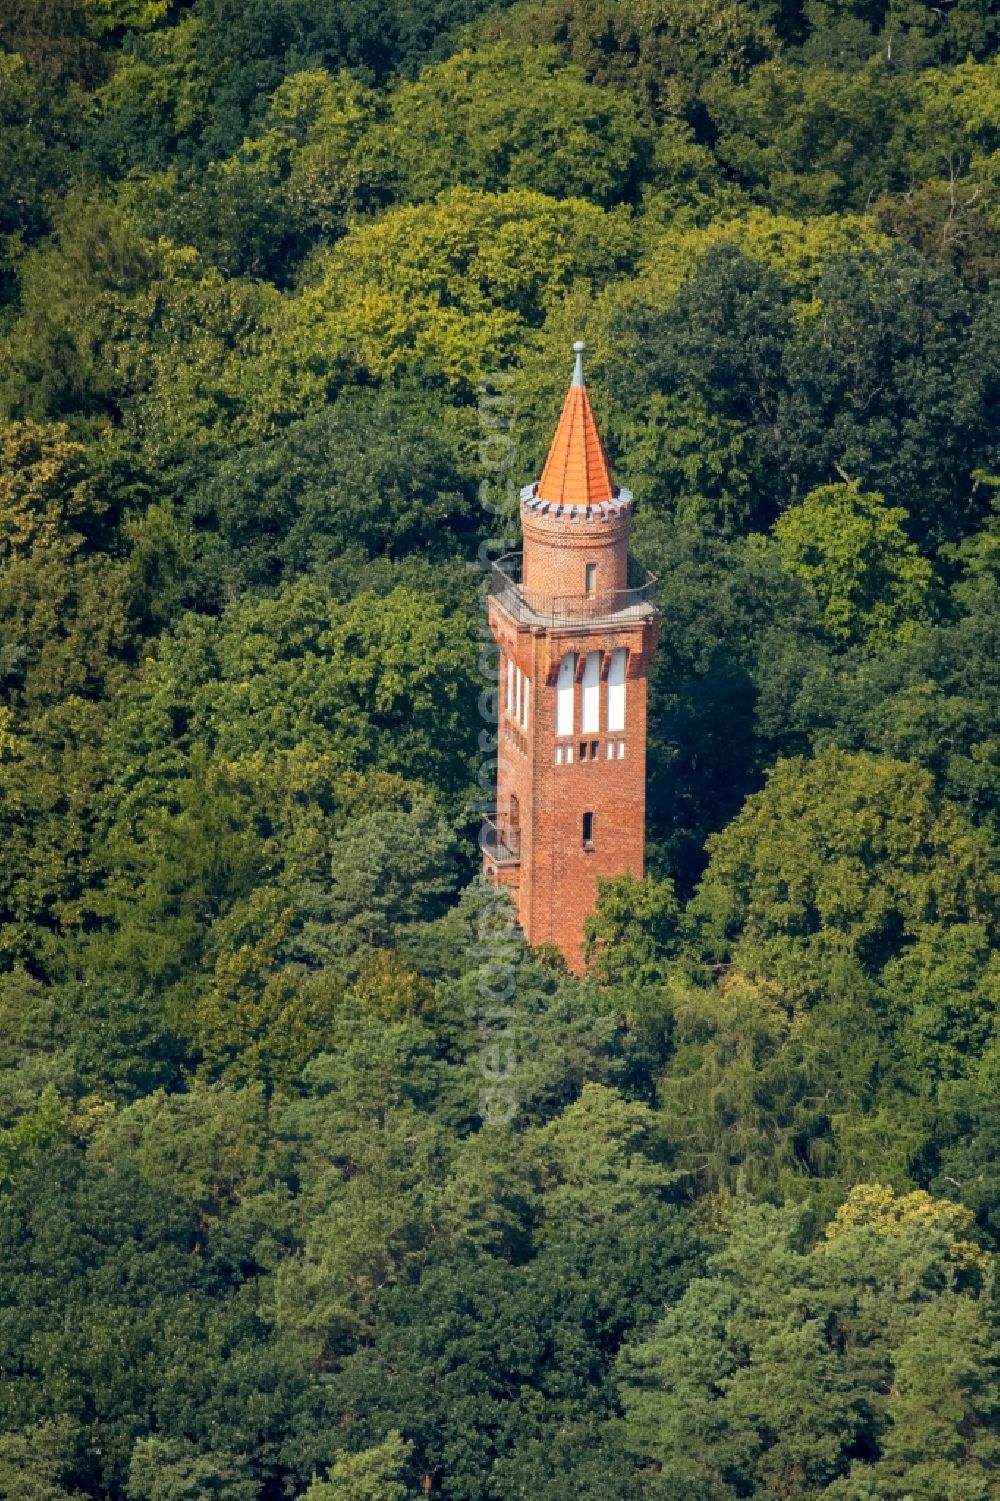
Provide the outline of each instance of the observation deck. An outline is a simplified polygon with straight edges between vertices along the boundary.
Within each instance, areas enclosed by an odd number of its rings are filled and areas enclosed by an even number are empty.
[[[508,881],[516,878],[521,862],[521,843],[520,830],[511,827],[508,821],[490,818],[484,815],[480,835],[480,847],[484,855],[487,869],[497,878]]]
[[[511,552],[491,564],[491,595],[508,616],[520,626],[544,628],[574,628],[605,625],[643,624],[658,615],[655,599],[657,578],[630,555],[628,559],[627,587],[613,592],[565,595],[540,594],[522,588],[523,556],[522,552]]]

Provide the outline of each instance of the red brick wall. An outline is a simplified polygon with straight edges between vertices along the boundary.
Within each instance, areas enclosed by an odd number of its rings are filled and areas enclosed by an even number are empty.
[[[586,520],[581,512],[574,522],[565,509],[558,518],[551,512],[545,516],[533,515],[522,509],[522,523],[524,540],[522,585],[529,592],[553,596],[582,595],[585,591],[585,569],[588,562],[596,563],[595,593],[609,593],[626,588],[630,507],[622,506],[622,515],[601,519]]]
[[[645,809],[647,678],[649,658],[656,642],[656,621],[586,629],[535,630],[518,626],[492,601],[490,622],[501,649],[498,738],[498,810],[502,817],[508,809],[512,792],[520,803],[521,863],[517,890],[520,921],[530,944],[557,944],[576,973],[583,970],[583,921],[595,906],[597,879],[628,871],[642,875]],[[570,650],[578,656],[578,671],[587,652],[601,651],[600,730],[584,737],[581,731],[582,687],[578,679],[575,694],[575,734],[556,738],[556,676],[562,655]],[[607,732],[607,669],[613,649],[628,649],[625,731]],[[510,656],[531,680],[529,723],[525,732],[506,710],[506,660]],[[582,823],[585,811],[594,813],[594,849],[583,848]],[[555,764],[556,745],[573,747],[573,764]],[[581,741],[598,745],[598,759],[580,759]],[[610,739],[617,751],[609,762],[605,748]],[[617,759],[618,741],[624,741],[624,759]]]

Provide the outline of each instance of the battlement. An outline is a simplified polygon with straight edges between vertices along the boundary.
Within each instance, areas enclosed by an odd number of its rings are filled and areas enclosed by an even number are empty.
[[[529,518],[534,522],[548,522],[560,525],[590,524],[605,525],[611,522],[631,519],[634,498],[631,491],[621,486],[616,487],[615,493],[610,499],[586,504],[558,503],[543,499],[539,492],[539,481],[523,488],[520,493],[520,503],[522,519]]]

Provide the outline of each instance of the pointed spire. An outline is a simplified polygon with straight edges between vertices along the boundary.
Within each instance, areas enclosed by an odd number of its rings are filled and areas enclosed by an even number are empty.
[[[573,347],[576,358],[572,383],[565,399],[558,425],[537,490],[540,499],[559,505],[596,505],[611,499],[616,492],[584,380],[583,367],[584,344],[578,340]]]

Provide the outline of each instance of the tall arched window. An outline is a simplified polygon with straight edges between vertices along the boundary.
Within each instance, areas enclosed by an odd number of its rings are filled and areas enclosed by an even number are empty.
[[[625,729],[626,659],[626,649],[616,649],[611,656],[608,677],[608,731],[620,731]]]
[[[598,650],[588,653],[584,664],[582,702],[582,733],[597,733],[600,728],[600,674],[601,654]]]
[[[564,656],[560,664],[557,679],[556,732],[559,736],[572,735],[574,731],[575,668],[576,660],[575,654],[571,653]]]

